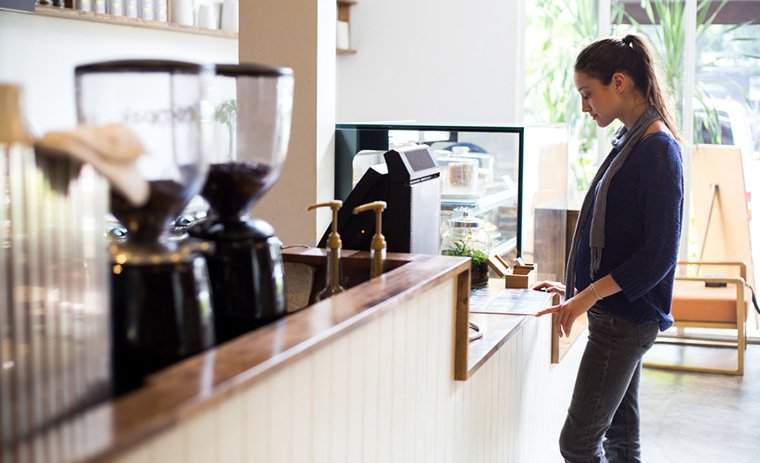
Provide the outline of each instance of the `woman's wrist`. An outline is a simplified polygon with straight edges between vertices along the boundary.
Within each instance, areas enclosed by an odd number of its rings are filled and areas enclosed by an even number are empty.
[[[577,295],[582,305],[586,311],[590,309],[595,303],[599,301],[599,299],[596,295],[591,286],[589,286],[579,293]]]
[[[597,302],[602,299],[602,298],[598,291],[593,282],[592,281],[589,285],[589,287],[593,296],[595,299],[595,301],[593,302]]]

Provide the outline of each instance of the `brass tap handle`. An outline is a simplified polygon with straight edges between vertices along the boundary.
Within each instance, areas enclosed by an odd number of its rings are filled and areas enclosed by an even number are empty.
[[[338,216],[337,218],[338,211],[342,206],[342,201],[338,200],[332,200],[315,204],[308,207],[307,211],[315,210],[315,209],[323,207],[330,207],[332,211],[332,220],[331,231],[328,237],[327,246],[329,249],[338,250],[342,248],[342,242],[338,233]]]
[[[382,212],[387,208],[387,203],[383,201],[376,201],[356,207],[353,211],[354,215],[374,209],[376,220],[375,234],[373,236],[370,253],[372,261],[371,275],[373,278],[382,274],[383,270],[383,262],[385,258],[386,247],[387,247],[385,239],[382,233]]]

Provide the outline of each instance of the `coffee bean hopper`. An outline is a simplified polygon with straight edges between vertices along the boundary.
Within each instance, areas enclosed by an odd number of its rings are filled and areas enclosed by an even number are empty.
[[[213,313],[209,294],[206,262],[199,252],[204,246],[194,241],[179,242],[168,238],[167,230],[193,196],[199,192],[206,178],[211,115],[207,98],[214,67],[184,62],[153,60],[128,60],[95,63],[79,66],[75,69],[78,123],[97,126],[113,123],[123,124],[136,133],[146,150],[137,160],[137,169],[149,185],[148,200],[143,204],[134,204],[112,188],[110,202],[110,211],[126,230],[126,239],[111,244],[111,272],[112,358],[115,394],[124,393],[140,385],[146,376],[160,369],[212,346],[214,342]]]
[[[213,251],[206,255],[211,278],[217,341],[224,342],[285,315],[286,307],[281,243],[267,222],[249,217],[251,208],[272,186],[278,178],[287,153],[290,132],[294,84],[292,70],[285,68],[276,68],[254,64],[217,65],[211,101],[214,113],[215,141],[207,180],[201,194],[210,205],[209,218],[189,228],[190,236],[212,243]]]

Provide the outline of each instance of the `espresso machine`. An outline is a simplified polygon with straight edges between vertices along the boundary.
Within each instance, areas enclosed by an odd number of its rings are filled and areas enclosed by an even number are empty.
[[[199,192],[206,178],[208,152],[211,145],[211,111],[208,101],[208,92],[213,74],[213,66],[182,62],[157,60],[127,60],[96,63],[78,66],[75,71],[77,113],[79,124],[98,126],[114,123],[123,124],[138,136],[145,149],[137,160],[137,170],[148,185],[147,202],[136,204],[112,188],[109,209],[126,231],[126,236],[111,241],[110,252],[112,357],[114,392],[118,395],[140,386],[147,375],[212,346],[214,342],[213,317],[206,263],[200,252],[208,246],[196,241],[171,239],[167,230],[193,196]]]
[[[190,236],[211,243],[213,248],[206,256],[211,279],[217,343],[221,343],[243,334],[286,314],[286,306],[281,243],[274,234],[274,229],[265,221],[249,217],[249,212],[257,200],[270,189],[279,176],[286,156],[290,132],[294,84],[292,69],[250,64],[217,65],[211,99],[215,132],[208,177],[201,193],[210,206],[208,218],[188,228]]]

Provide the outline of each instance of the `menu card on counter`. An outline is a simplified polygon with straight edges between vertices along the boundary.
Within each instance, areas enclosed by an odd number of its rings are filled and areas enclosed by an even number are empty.
[[[470,297],[470,313],[496,314],[517,315],[526,315],[535,316],[538,312],[551,306],[552,304],[552,294],[531,289],[513,289],[488,287],[473,290]]]

